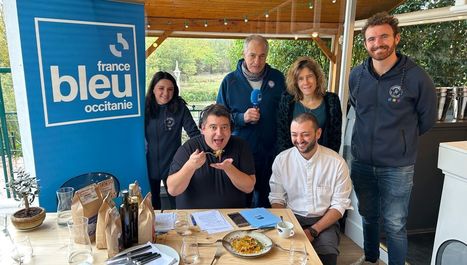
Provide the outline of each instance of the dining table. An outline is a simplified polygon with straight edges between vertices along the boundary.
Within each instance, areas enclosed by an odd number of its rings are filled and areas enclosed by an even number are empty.
[[[292,211],[289,209],[270,208],[269,211],[277,216],[281,216],[283,220],[291,222],[294,226],[294,235],[288,238],[283,238],[279,236],[277,229],[272,229],[261,231],[273,242],[273,246],[269,252],[263,255],[252,258],[239,257],[231,253],[224,248],[218,251],[219,245],[214,242],[221,240],[225,235],[234,230],[239,230],[251,229],[251,226],[239,227],[227,216],[227,214],[241,211],[243,209],[218,209],[222,216],[232,225],[233,230],[210,234],[201,230],[195,226],[189,227],[193,237],[195,236],[199,244],[199,257],[196,264],[202,265],[205,264],[210,265],[217,251],[220,256],[214,264],[218,265],[235,264],[261,264],[276,265],[289,264],[289,254],[288,250],[292,242],[300,244],[305,247],[307,254],[307,264],[316,265],[323,265]],[[70,240],[68,228],[57,224],[57,217],[56,213],[47,213],[46,218],[41,226],[31,231],[25,231],[17,230],[10,222],[8,229],[10,234],[13,239],[29,237],[33,250],[33,255],[29,264],[60,265],[67,264],[68,246]],[[178,253],[180,253],[183,237],[174,230],[169,230],[168,232],[156,234],[156,243],[171,247]],[[93,241],[92,246],[93,264],[104,264],[108,257],[107,249],[97,249]],[[12,260],[2,256],[2,264],[15,264]],[[206,211],[206,209],[201,210],[183,210],[189,213]],[[179,210],[170,210],[163,213],[176,212]],[[155,211],[156,217],[161,211]],[[184,264],[182,260],[180,258],[180,264]]]

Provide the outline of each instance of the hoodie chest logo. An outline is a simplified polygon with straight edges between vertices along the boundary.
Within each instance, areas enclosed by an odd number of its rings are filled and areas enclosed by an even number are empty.
[[[388,102],[399,103],[400,101],[400,99],[403,93],[403,91],[400,85],[395,85],[391,87],[390,87],[389,91],[389,95]]]
[[[172,117],[167,117],[164,122],[165,128],[167,131],[171,131],[173,126],[175,125],[175,119]]]
[[[274,81],[270,80],[268,82],[268,86],[271,88],[273,88],[275,85]]]

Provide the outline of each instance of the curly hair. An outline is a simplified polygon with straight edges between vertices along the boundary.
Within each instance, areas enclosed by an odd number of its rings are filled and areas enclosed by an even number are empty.
[[[302,69],[307,68],[315,74],[316,80],[316,85],[315,94],[319,97],[323,97],[326,92],[326,80],[323,71],[321,67],[316,61],[309,57],[305,56],[298,58],[291,66],[288,71],[286,79],[287,91],[293,96],[295,101],[302,100],[304,96],[298,86],[298,78],[299,74]]]
[[[388,24],[393,29],[394,35],[395,37],[399,32],[400,34],[400,30],[398,26],[398,19],[391,15],[390,15],[386,12],[379,12],[370,17],[365,24],[362,29],[361,32],[363,36],[364,40],[366,40],[365,34],[367,29],[374,26]]]

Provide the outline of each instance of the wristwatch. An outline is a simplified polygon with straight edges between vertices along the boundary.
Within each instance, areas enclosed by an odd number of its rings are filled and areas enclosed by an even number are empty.
[[[310,226],[309,228],[308,226],[308,230],[313,238],[317,238],[318,236],[318,231],[314,229],[314,228]]]

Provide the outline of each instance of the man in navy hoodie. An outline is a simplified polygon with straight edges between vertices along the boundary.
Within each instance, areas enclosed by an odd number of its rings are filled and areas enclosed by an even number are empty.
[[[426,72],[409,58],[395,51],[401,37],[399,31],[397,19],[384,12],[370,17],[362,29],[364,45],[370,57],[351,71],[349,83],[351,104],[355,109],[356,115],[351,148],[354,159],[351,164],[351,177],[358,200],[359,212],[362,216],[364,241],[364,255],[355,264],[376,264],[379,257],[379,222],[380,216],[384,221],[384,230],[386,234],[389,265],[404,265],[407,252],[407,243],[406,222],[411,191],[413,185],[414,165],[417,153],[418,137],[429,130],[436,122],[436,95],[433,82]]]
[[[234,123],[234,129],[232,134],[240,137],[244,139],[248,142],[253,153],[255,163],[256,181],[253,196],[252,207],[271,207],[268,198],[270,190],[269,180],[272,173],[271,168],[275,157],[276,147],[276,115],[279,101],[282,93],[285,89],[285,80],[282,73],[266,64],[269,46],[267,40],[263,37],[259,35],[251,35],[245,39],[243,54],[244,58],[239,60],[236,71],[230,73],[225,77],[220,86],[217,98],[217,103],[226,106],[232,114]],[[255,97],[255,101],[260,103],[255,106],[252,101],[251,94],[256,92],[261,97]]]

